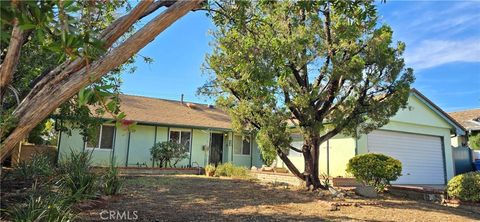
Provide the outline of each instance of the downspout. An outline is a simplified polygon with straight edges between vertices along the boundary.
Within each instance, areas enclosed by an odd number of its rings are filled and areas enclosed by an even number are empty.
[[[155,126],[155,130],[154,141],[153,146],[155,146],[157,139],[157,126]],[[155,160],[154,161],[152,157],[152,168],[154,168]]]
[[[59,131],[58,135],[57,146],[57,157],[55,161],[55,164],[58,165],[58,162],[60,158],[60,144],[62,141],[62,131],[60,130],[58,130],[57,123],[57,121],[61,123],[59,124],[62,124],[61,120],[55,119],[55,127],[54,125],[55,130]]]
[[[234,134],[232,131],[232,153],[231,158],[232,160],[232,164],[234,164],[234,149],[235,145],[234,138]]]
[[[59,137],[57,143],[57,150],[56,159],[56,163],[58,166],[60,151],[60,147],[62,135],[62,131],[59,132]]]
[[[191,129],[190,132],[190,141],[189,148],[190,152],[189,163],[189,167],[192,167],[192,155],[193,151],[192,147],[193,139],[193,129]]]
[[[231,136],[231,147],[230,145],[231,149],[231,161],[233,165],[233,156],[234,148],[233,150],[234,138],[233,140],[234,136],[233,132],[230,132]]]
[[[130,147],[130,141],[131,133],[129,130],[128,134],[127,149],[127,153],[126,158],[125,167],[128,167],[129,151]]]

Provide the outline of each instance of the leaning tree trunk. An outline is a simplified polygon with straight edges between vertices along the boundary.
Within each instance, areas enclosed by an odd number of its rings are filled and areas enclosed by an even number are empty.
[[[304,139],[304,144],[302,148],[303,156],[304,156],[305,170],[303,174],[306,183],[306,187],[310,190],[311,186],[313,190],[322,189],[327,189],[327,187],[321,184],[319,177],[319,154],[320,138],[319,134],[314,134],[309,137]]]
[[[59,67],[55,70],[59,74],[47,75],[52,77],[41,80],[13,112],[14,117],[18,120],[17,125],[3,142],[0,151],[0,161],[3,161],[11,152],[16,144],[23,138],[37,125],[44,119],[48,117],[54,110],[73,96],[82,88],[97,80],[111,70],[125,62],[151,41],[158,35],[177,20],[192,10],[198,8],[200,4],[203,0],[193,0],[189,1],[180,1],[176,2],[166,10],[160,14],[120,45],[112,50],[102,57],[86,66],[81,66],[82,61],[70,63]],[[118,29],[130,28],[120,21],[119,25],[113,27],[113,34]],[[138,13],[137,18],[141,17],[143,13]],[[146,3],[141,1],[139,4]],[[141,12],[145,12],[144,8]]]

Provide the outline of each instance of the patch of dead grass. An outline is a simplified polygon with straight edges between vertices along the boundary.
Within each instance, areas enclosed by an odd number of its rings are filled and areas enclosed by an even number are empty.
[[[140,221],[206,221],[246,221],[296,220],[309,221],[346,221],[470,221],[480,221],[480,215],[467,211],[442,206],[432,203],[408,200],[385,196],[373,200],[347,197],[344,199],[330,198],[326,195],[316,195],[310,192],[295,188],[260,184],[254,181],[228,178],[215,178],[202,176],[182,175],[170,176],[146,177],[133,177],[128,179],[122,191],[124,195],[119,199],[114,199],[100,209],[93,209],[80,213],[81,220],[88,221],[101,221],[99,214],[101,210],[137,211]],[[349,202],[354,203],[363,203],[377,201],[378,205],[339,206],[339,211],[330,211],[331,205],[335,203]]]

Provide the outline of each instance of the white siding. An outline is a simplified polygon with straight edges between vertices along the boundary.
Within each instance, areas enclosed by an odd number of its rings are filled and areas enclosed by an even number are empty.
[[[399,184],[445,184],[444,167],[444,162],[442,154],[442,143],[440,137],[430,136],[415,134],[403,133],[378,130],[368,134],[368,151],[375,153],[382,153],[386,155],[394,157],[402,162],[402,175],[398,180],[392,183]]]

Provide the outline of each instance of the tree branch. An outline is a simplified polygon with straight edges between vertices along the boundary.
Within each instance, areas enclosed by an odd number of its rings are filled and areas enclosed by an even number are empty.
[[[83,87],[98,79],[107,73],[112,69],[122,64],[141,49],[172,24],[200,4],[203,0],[194,0],[190,1],[178,1],[151,21],[121,44],[96,61],[93,62],[88,69],[84,67],[78,71],[65,74],[65,69],[61,74],[66,76],[61,79],[61,85],[56,81],[49,82],[43,87],[34,92],[29,96],[30,100],[23,100],[13,114],[18,120],[17,126],[4,141],[2,149],[0,151],[0,160],[4,160],[11,152],[17,143],[23,138],[41,121],[45,118],[63,103],[69,99]],[[132,19],[132,23],[138,19]],[[137,18],[141,15],[136,15]]]
[[[20,54],[23,43],[24,32],[20,28],[18,19],[15,18],[13,23],[14,23],[9,44],[8,50],[4,61],[0,64],[0,101],[2,101],[4,92],[6,88],[11,82],[13,78],[14,73],[20,57]]]

